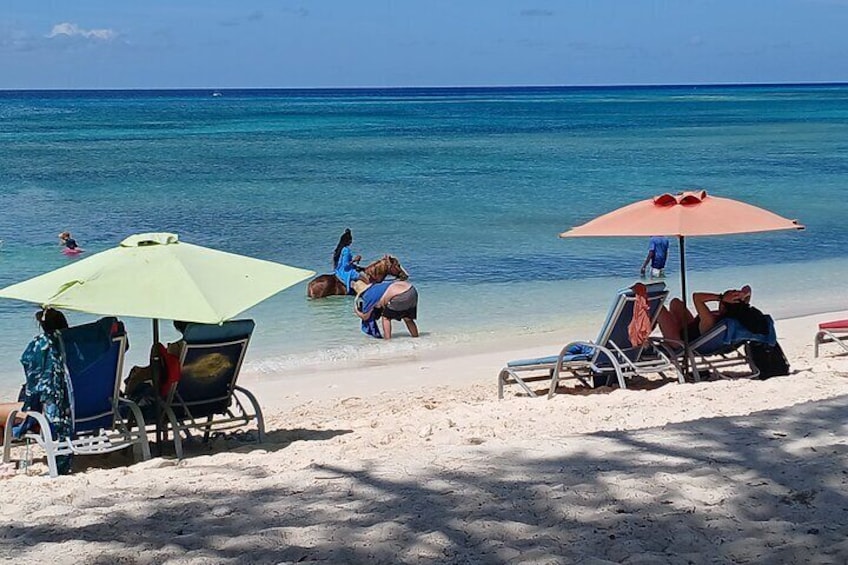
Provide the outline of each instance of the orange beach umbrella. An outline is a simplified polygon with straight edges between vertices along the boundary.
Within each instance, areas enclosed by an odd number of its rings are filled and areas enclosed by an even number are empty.
[[[685,255],[685,237],[751,233],[805,228],[796,221],[788,219],[761,208],[734,199],[710,196],[703,189],[675,194],[664,194],[628,205],[603,215],[560,234],[561,237],[628,236],[647,236],[656,235],[677,236],[680,244],[681,282],[682,300],[686,303]]]

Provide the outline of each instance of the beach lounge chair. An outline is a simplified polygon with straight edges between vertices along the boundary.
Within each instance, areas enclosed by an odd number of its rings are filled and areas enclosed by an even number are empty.
[[[589,387],[608,385],[615,381],[622,389],[626,388],[626,379],[636,375],[673,373],[683,382],[675,364],[664,352],[653,347],[650,341],[636,347],[630,342],[628,327],[632,319],[636,295],[630,287],[619,291],[596,340],[569,343],[556,355],[540,358],[511,361],[498,374],[498,396],[502,399],[505,386],[517,384],[530,396],[540,396],[530,388],[529,383],[550,380],[549,397],[554,396],[559,380],[566,378],[576,378]],[[668,294],[664,282],[646,284],[648,308],[651,328],[655,327],[660,310]]]
[[[757,378],[760,372],[754,363],[751,351],[751,343],[758,343],[773,345],[777,343],[773,319],[767,315],[769,330],[768,334],[758,334],[750,332],[736,319],[723,319],[707,332],[691,342],[689,349],[689,365],[694,381],[700,381],[702,372],[708,372],[712,378],[730,378],[731,373],[737,377]],[[678,365],[679,371],[683,373],[682,364],[684,353],[683,342],[661,338],[658,343],[665,348],[667,353]]]
[[[819,324],[819,330],[816,334],[814,341],[814,357],[818,357],[820,346],[827,343],[834,343],[840,346],[844,350],[848,353],[848,345],[845,340],[848,340],[848,320],[838,320]]]
[[[45,451],[50,477],[58,476],[56,457],[64,455],[99,455],[133,446],[137,460],[146,460],[151,457],[144,423],[140,409],[132,402],[119,396],[119,389],[127,340],[121,323],[114,316],[91,323],[58,331],[61,350],[64,363],[71,409],[73,430],[71,437],[60,441],[52,437],[49,424],[43,413],[28,412],[38,423],[38,431],[28,431],[22,436],[22,441],[34,441]],[[12,425],[7,425],[5,429],[3,462],[11,461]],[[9,416],[9,423],[14,422],[15,412]]]
[[[236,384],[247,347],[255,325],[252,320],[237,320],[223,323],[222,325],[188,324],[183,335],[185,344],[180,356],[180,377],[172,385],[163,406],[163,416],[174,437],[177,458],[183,458],[182,433],[191,438],[191,430],[202,431],[206,442],[212,433],[239,428],[256,421],[258,429],[257,439],[261,443],[264,439],[264,419],[259,405],[254,395],[244,388]],[[245,406],[245,401],[250,404],[250,411]]]

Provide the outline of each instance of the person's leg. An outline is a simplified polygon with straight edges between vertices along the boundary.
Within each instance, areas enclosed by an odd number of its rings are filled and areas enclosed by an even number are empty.
[[[152,371],[150,366],[134,366],[131,369],[125,383],[124,393],[129,397],[133,395],[138,386],[145,382],[149,382],[152,383],[153,379]]]
[[[711,293],[693,293],[693,302],[698,315],[698,321],[699,333],[702,335],[708,332],[718,322],[718,313],[711,310],[707,304],[708,300],[717,298]]]
[[[681,327],[676,317],[664,306],[662,306],[658,316],[658,323],[662,334],[664,338],[679,341],[681,338]]]
[[[410,318],[404,318],[403,320],[411,336],[415,338],[419,337],[419,332],[416,324],[414,320]]]
[[[9,415],[13,411],[22,409],[22,403],[18,402],[13,402],[9,403],[0,403],[0,432],[4,431],[5,426]],[[22,421],[27,414],[20,412],[16,416],[16,422]]]
[[[694,320],[694,317],[679,298],[673,298],[669,306],[669,311],[676,321],[679,328],[682,328],[690,323]]]
[[[382,318],[383,339],[387,340],[391,340],[391,321],[388,317],[384,316]]]

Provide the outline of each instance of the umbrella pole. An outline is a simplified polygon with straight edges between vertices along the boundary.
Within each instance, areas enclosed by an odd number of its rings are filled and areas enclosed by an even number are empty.
[[[688,310],[688,306],[686,282],[685,255],[685,239],[683,235],[679,235],[680,260],[681,297],[685,309]],[[689,353],[688,324],[683,324],[682,333],[684,345],[684,357],[682,367],[684,379],[688,369]]]
[[[157,456],[162,456],[162,445],[163,439],[162,418],[163,412],[161,402],[159,395],[160,388],[159,386],[161,375],[160,376],[161,362],[158,344],[160,343],[159,320],[155,318],[152,321],[152,327],[153,345],[151,353],[150,362],[151,372],[153,380],[156,398],[156,430],[155,434],[156,440],[156,452]]]

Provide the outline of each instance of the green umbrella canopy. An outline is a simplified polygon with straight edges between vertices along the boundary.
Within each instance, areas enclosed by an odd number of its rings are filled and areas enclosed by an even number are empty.
[[[222,323],[275,294],[316,274],[311,271],[180,242],[177,235],[169,233],[148,233],[129,236],[118,247],[98,253],[69,265],[0,290],[0,297],[22,300],[56,308],[105,315],[178,320],[203,323]]]

